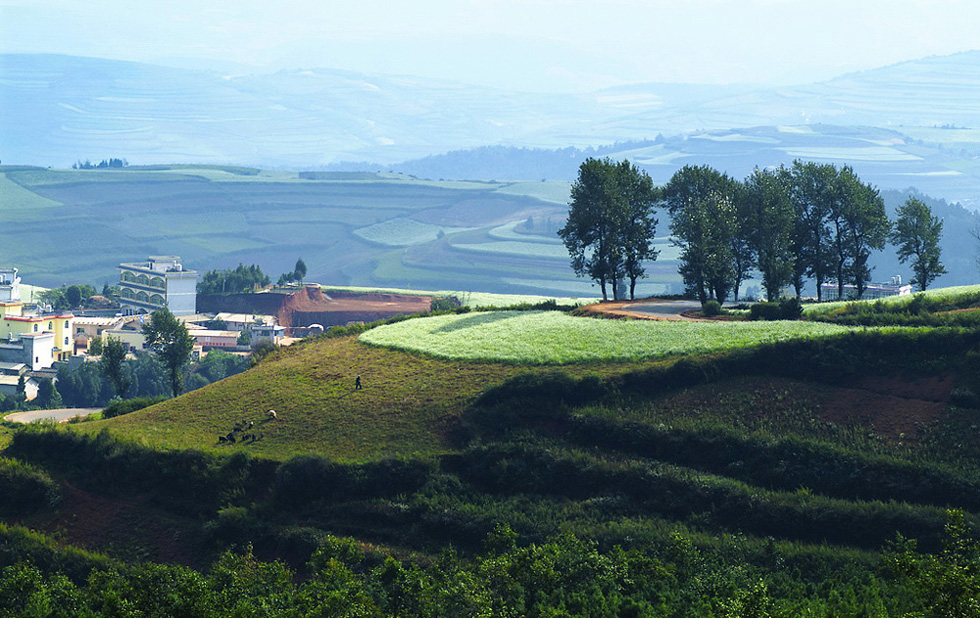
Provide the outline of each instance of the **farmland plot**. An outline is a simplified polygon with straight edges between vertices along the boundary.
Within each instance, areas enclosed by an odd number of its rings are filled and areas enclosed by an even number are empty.
[[[410,320],[373,329],[361,335],[360,340],[367,344],[417,352],[451,360],[494,361],[523,364],[557,364],[608,361],[633,361],[679,354],[702,353],[746,347],[789,339],[832,336],[847,332],[847,328],[831,324],[792,321],[780,322],[686,322],[607,320],[575,317],[559,312],[522,312],[502,311],[496,312],[439,316]]]

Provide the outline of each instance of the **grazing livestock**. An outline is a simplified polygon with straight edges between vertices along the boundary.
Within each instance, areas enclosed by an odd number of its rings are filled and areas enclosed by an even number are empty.
[[[278,417],[277,412],[273,409],[269,409],[267,414],[268,414],[269,421],[270,420],[276,420]]]

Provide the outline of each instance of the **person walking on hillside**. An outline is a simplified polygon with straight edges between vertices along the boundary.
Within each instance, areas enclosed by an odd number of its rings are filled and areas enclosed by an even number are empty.
[[[360,390],[362,387],[361,376],[357,374],[355,381],[355,390]]]

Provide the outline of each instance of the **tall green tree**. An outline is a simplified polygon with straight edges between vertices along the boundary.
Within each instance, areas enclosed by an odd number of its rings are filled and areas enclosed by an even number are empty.
[[[63,401],[51,378],[45,377],[39,380],[37,396],[33,403],[43,408],[59,408],[63,406]]]
[[[558,232],[570,254],[572,267],[578,276],[587,276],[600,284],[603,300],[607,300],[609,288],[617,301],[621,296],[620,282],[625,278],[629,278],[631,298],[635,292],[635,281],[644,275],[642,261],[656,259],[657,253],[652,246],[657,221],[652,215],[657,199],[657,193],[649,176],[627,161],[616,163],[610,160],[590,158],[581,164],[577,181],[572,186],[569,213],[565,226]]]
[[[100,368],[113,387],[116,397],[124,398],[131,382],[124,369],[124,364],[128,350],[128,345],[116,338],[107,335],[103,344],[101,357],[99,362]]]
[[[933,215],[928,205],[918,199],[910,197],[897,211],[897,219],[890,235],[890,241],[898,247],[898,255],[900,262],[904,264],[911,259],[914,275],[910,282],[923,291],[938,277],[947,272],[945,267],[940,260],[941,254],[939,243],[943,229],[943,221],[938,217]]]
[[[663,189],[664,202],[671,216],[672,242],[681,249],[679,270],[688,291],[703,304],[710,298],[723,302],[734,286],[736,277],[733,247],[739,230],[737,205],[738,183],[728,176],[708,166],[686,166],[675,173]]]
[[[645,276],[644,262],[656,260],[660,252],[653,245],[658,221],[654,216],[654,210],[659,200],[659,193],[648,174],[638,169],[634,164],[624,160],[617,165],[616,174],[617,198],[619,202],[616,209],[622,218],[620,235],[624,259],[623,271],[629,282],[629,298],[634,299],[637,280]]]
[[[749,242],[755,254],[757,267],[762,277],[762,282],[768,301],[777,301],[784,286],[792,283],[796,258],[794,235],[796,220],[788,186],[785,182],[785,170],[771,171],[757,169],[745,180],[746,226],[750,231]]]
[[[828,222],[836,196],[834,191],[837,172],[833,165],[794,160],[790,168],[781,171],[782,178],[788,187],[795,214],[794,246],[796,250],[792,282],[799,298],[807,276],[814,279],[818,301],[822,298],[822,284],[829,280],[832,272],[832,262],[833,244]]]
[[[861,298],[871,276],[871,268],[868,263],[872,252],[883,250],[891,227],[888,220],[883,200],[874,186],[862,182],[849,166],[844,166],[838,177],[842,225],[838,233],[844,237],[840,244],[844,247],[845,264],[842,276],[853,282],[857,290],[857,297]],[[843,293],[843,284],[839,282],[839,291]]]
[[[734,203],[735,207],[734,222],[731,239],[731,249],[733,262],[732,267],[733,280],[732,294],[736,303],[739,299],[739,294],[742,283],[752,278],[752,271],[756,266],[757,254],[752,241],[753,228],[751,207],[746,194],[746,185],[736,183],[734,193]]]
[[[142,333],[146,338],[148,348],[153,351],[166,367],[169,378],[172,394],[176,397],[182,391],[184,368],[188,363],[194,343],[185,326],[172,314],[167,307],[152,312],[149,321],[143,325]]]
[[[294,274],[295,280],[302,282],[307,274],[307,267],[304,261],[300,257],[296,263],[294,267]]]

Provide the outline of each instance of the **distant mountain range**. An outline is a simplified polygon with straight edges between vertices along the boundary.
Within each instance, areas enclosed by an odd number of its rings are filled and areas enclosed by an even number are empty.
[[[117,157],[141,164],[179,162],[238,164],[299,169],[394,169],[433,178],[559,179],[572,177],[583,155],[629,156],[661,181],[684,163],[708,163],[741,177],[753,168],[801,158],[852,164],[861,176],[887,188],[915,187],[932,195],[976,207],[980,198],[980,51],[949,56],[921,59],[796,87],[769,88],[670,84],[641,84],[571,95],[519,93],[405,76],[381,76],[326,69],[283,71],[271,74],[229,75],[101,59],[48,55],[0,55],[0,161],[8,163],[66,167],[78,160]]]

